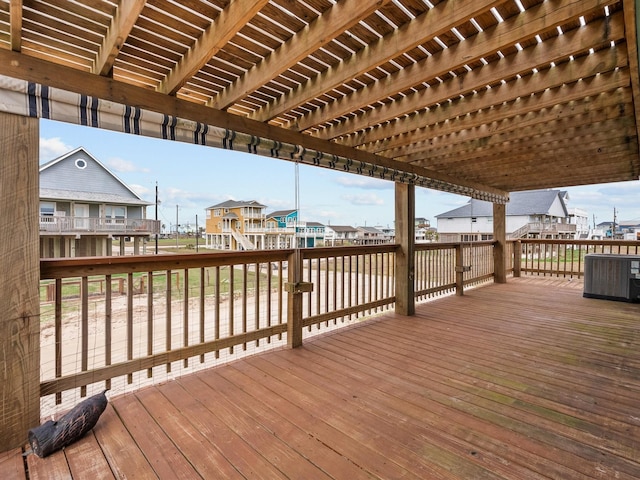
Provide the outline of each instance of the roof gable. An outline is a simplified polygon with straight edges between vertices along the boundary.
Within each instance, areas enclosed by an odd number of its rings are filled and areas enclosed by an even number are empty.
[[[565,199],[567,198],[566,193],[558,190],[536,190],[532,191],[516,192],[510,194],[510,200],[506,206],[506,216],[552,215],[556,217],[567,216],[568,212],[566,206]],[[436,215],[436,218],[455,218],[478,217],[489,217],[493,216],[493,207],[491,202],[473,199],[466,204],[458,208]]]
[[[129,187],[98,160],[82,147],[78,148],[40,166],[39,184],[41,197],[50,198],[93,201],[97,198],[108,198],[110,203],[124,203],[147,204]]]

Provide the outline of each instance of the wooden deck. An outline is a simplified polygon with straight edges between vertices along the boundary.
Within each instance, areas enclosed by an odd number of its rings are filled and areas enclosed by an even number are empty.
[[[419,306],[416,317],[387,315],[370,322],[306,342],[302,348],[267,353],[113,399],[93,431],[77,443],[45,459],[15,451],[0,454],[0,479],[87,478],[147,478],[350,479],[370,478],[461,479],[586,479],[640,479],[640,305],[582,298],[582,283],[563,279],[509,279],[509,283],[468,290],[463,297],[449,297]]]

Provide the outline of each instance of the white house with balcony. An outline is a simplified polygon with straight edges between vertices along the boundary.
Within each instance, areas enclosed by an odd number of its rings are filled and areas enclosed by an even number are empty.
[[[146,207],[152,204],[143,200],[129,187],[82,146],[59,157],[41,165],[39,170],[40,258],[91,256],[107,256],[112,254],[112,239],[120,239],[120,254],[124,255],[125,238],[133,240],[134,253],[140,253],[141,240],[159,232],[159,221],[146,219]]]
[[[571,216],[567,207],[567,203],[569,199],[567,192],[558,190],[537,190],[511,193],[509,202],[506,207],[506,228],[507,236],[511,238],[574,239],[577,231],[577,225],[571,222]],[[463,242],[487,240],[493,239],[493,208],[492,203],[475,199],[471,199],[468,203],[458,208],[436,215],[438,235],[440,242]]]

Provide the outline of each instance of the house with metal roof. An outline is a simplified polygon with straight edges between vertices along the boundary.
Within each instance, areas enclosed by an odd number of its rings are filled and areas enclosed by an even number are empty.
[[[506,207],[506,228],[507,236],[514,238],[574,238],[577,231],[576,224],[570,220],[576,216],[570,212],[567,206],[569,198],[566,191],[554,190],[535,190],[511,193],[509,202]],[[489,240],[493,239],[493,208],[490,202],[475,199],[471,199],[468,203],[458,208],[436,215],[439,240],[444,242],[455,241],[470,241]]]
[[[133,238],[134,253],[139,253],[141,240],[159,232],[159,221],[146,219],[146,208],[151,204],[143,200],[128,186],[83,147],[79,147],[74,150],[39,166],[39,198],[40,256],[46,258],[111,255],[113,238],[120,239],[120,253],[124,255],[124,238]]]

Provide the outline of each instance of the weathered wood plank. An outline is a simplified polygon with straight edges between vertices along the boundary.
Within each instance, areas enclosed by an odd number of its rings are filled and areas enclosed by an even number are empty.
[[[22,451],[19,447],[18,448],[1,453],[0,454],[0,477],[6,480],[26,480],[26,476],[23,461]]]
[[[111,469],[118,478],[135,478],[145,479],[158,478],[141,450],[137,447],[134,439],[130,434],[111,404],[108,404],[99,421],[93,431],[98,442]]]
[[[415,317],[387,314],[355,327],[308,339],[302,347],[253,356],[112,400],[92,434],[72,446],[45,459],[28,456],[29,478],[87,478],[78,471],[91,471],[101,464],[106,476],[145,478],[192,476],[211,478],[322,478],[537,479],[640,478],[640,418],[636,411],[640,390],[640,332],[637,327],[640,305],[583,298],[581,282],[555,278],[524,277],[481,288],[468,289],[463,297],[446,297],[418,306]],[[0,478],[12,478],[3,473],[9,463],[0,460]],[[9,469],[15,468],[18,452],[14,451]]]

